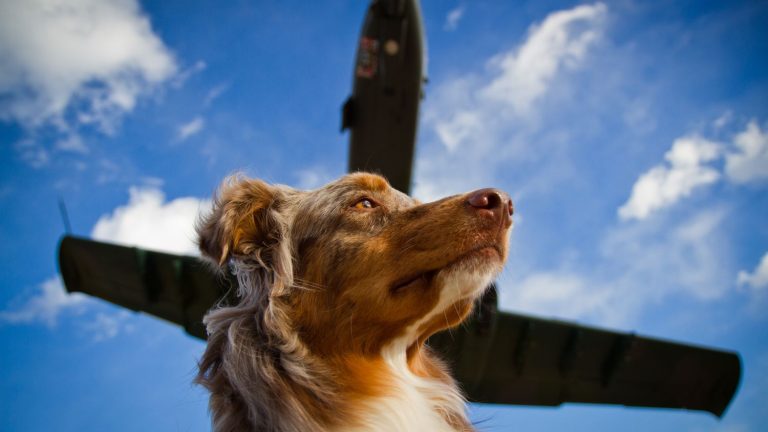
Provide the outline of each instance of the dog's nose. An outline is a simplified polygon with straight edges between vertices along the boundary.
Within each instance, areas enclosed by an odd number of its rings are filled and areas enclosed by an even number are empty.
[[[501,190],[490,188],[485,188],[469,193],[467,198],[467,202],[472,208],[476,209],[481,216],[491,217],[508,227],[512,224],[512,216],[514,212],[513,203],[507,194]]]

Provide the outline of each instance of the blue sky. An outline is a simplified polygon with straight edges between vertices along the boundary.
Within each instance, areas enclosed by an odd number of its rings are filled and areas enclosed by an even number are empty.
[[[423,0],[430,80],[421,113],[414,193],[423,200],[491,185],[507,190],[515,201],[517,218],[510,259],[500,281],[503,308],[740,352],[744,363],[743,384],[724,419],[681,411],[574,405],[557,408],[472,406],[472,416],[484,430],[759,431],[768,420],[768,188],[768,3],[761,1],[600,2]],[[0,3],[0,333],[0,417],[5,431],[208,430],[207,395],[191,383],[203,345],[169,324],[89,298],[64,295],[55,264],[56,244],[63,231],[56,201],[65,200],[74,233],[100,239],[193,254],[191,224],[222,177],[236,170],[271,181],[310,189],[345,172],[348,136],[339,133],[340,107],[350,91],[353,55],[366,1],[277,2],[97,1],[10,0]]]

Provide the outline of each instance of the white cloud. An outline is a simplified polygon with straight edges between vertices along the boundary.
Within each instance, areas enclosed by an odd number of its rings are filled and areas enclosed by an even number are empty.
[[[591,5],[581,5],[569,10],[560,11],[550,14],[540,25],[530,28],[527,41],[516,51],[505,53],[493,59],[491,65],[501,73],[486,87],[479,91],[482,97],[509,106],[517,113],[525,113],[530,109],[533,102],[546,93],[552,81],[558,72],[566,68],[575,68],[583,61],[588,49],[600,38],[602,25],[607,9],[601,2]]]
[[[674,223],[668,220],[654,220],[643,224],[623,225],[606,230],[597,241],[599,248],[598,266],[593,262],[581,266],[573,256],[563,260],[552,268],[503,276],[501,304],[504,308],[536,314],[586,320],[596,324],[626,327],[634,325],[639,316],[651,306],[662,302],[675,295],[681,295],[704,302],[721,299],[732,285],[727,242],[719,227],[729,213],[722,207],[696,212],[692,217]]]
[[[70,294],[66,293],[59,277],[55,276],[47,280],[40,284],[38,292],[33,296],[27,299],[18,306],[0,312],[0,321],[16,324],[28,324],[38,322],[42,323],[53,329],[57,324],[59,315],[66,310],[72,310],[81,307],[86,298],[84,295],[77,293]]]
[[[738,151],[726,155],[726,162],[725,171],[731,181],[738,183],[745,183],[753,181],[768,180],[768,131],[763,131],[754,119],[747,126],[745,130],[738,134],[734,139],[734,144]]]
[[[446,17],[444,28],[447,31],[452,31],[456,29],[460,21],[464,17],[465,9],[464,5],[460,5],[449,12]]]
[[[115,313],[111,313],[97,312],[92,321],[86,322],[82,325],[83,329],[89,334],[94,342],[102,342],[114,338],[119,334],[134,331],[134,325],[126,321],[132,316],[129,312],[122,310]]]
[[[733,119],[733,111],[727,109],[724,113],[714,120],[712,124],[715,129],[721,129],[730,123]]]
[[[110,310],[100,311],[99,308],[105,309],[103,305],[96,302],[90,297],[81,293],[67,293],[59,277],[55,276],[40,284],[38,288],[34,294],[25,298],[21,297],[14,302],[5,310],[0,312],[0,323],[5,323],[17,325],[26,324],[42,324],[51,329],[57,328],[60,318],[64,315],[77,315],[80,326],[91,338],[95,342],[100,342],[113,338],[123,332],[131,332],[135,325],[129,321],[131,314],[124,310],[114,312]]]
[[[675,204],[682,199],[692,194],[694,190],[715,183],[724,177],[720,171],[711,164],[725,157],[725,175],[728,180],[736,184],[760,181],[768,179],[768,134],[762,130],[755,120],[751,120],[743,130],[735,135],[732,143],[727,146],[695,135],[676,139],[672,147],[665,155],[666,162],[655,166],[640,176],[633,186],[630,199],[617,210],[621,219],[645,219],[652,213]],[[732,115],[729,111],[714,121],[715,128],[720,129],[726,125]],[[725,151],[728,147],[735,148],[735,151]]]
[[[154,32],[136,0],[12,0],[0,2],[0,116],[0,120],[16,121],[29,130],[49,124],[62,131],[69,131],[81,125],[93,125],[108,133],[113,131],[120,117],[134,108],[139,97],[172,76],[177,68],[174,58]]]
[[[110,214],[101,216],[90,234],[94,239],[179,254],[198,255],[195,241],[194,224],[200,212],[209,209],[210,201],[189,197],[179,198],[165,203],[165,196],[160,190],[153,188],[142,188],[132,187],[129,191],[130,198],[127,205],[118,207]]]
[[[182,125],[178,127],[177,134],[177,138],[179,141],[183,141],[194,135],[195,135],[202,131],[205,125],[205,120],[201,117],[198,116],[189,122]]]
[[[508,50],[500,52],[488,61],[486,70],[481,73],[472,71],[438,84],[425,101],[423,119],[424,129],[430,135],[419,147],[413,195],[426,200],[491,184],[497,168],[512,157],[528,154],[530,137],[537,129],[535,115],[538,103],[544,101],[547,96],[556,97],[561,93],[552,90],[555,85],[568,87],[567,72],[583,65],[591,48],[600,40],[607,11],[605,4],[597,3],[551,13],[539,24],[531,27],[524,41]]]
[[[100,159],[96,165],[99,173],[95,181],[99,184],[104,184],[116,181],[122,177],[123,173],[123,167],[120,165],[108,159]]]
[[[334,179],[323,167],[315,167],[313,168],[308,168],[299,170],[294,172],[294,175],[297,179],[297,189],[308,190],[318,188],[328,183]]]
[[[547,94],[551,85],[563,70],[576,68],[583,62],[589,49],[600,37],[607,8],[601,2],[593,5],[582,5],[569,10],[555,12],[546,17],[541,24],[531,27],[526,40],[518,47],[494,56],[489,62],[490,75],[482,77],[461,77],[445,84],[436,91],[434,107],[438,107],[436,111],[428,112],[425,119],[433,124],[439,138],[446,147],[453,150],[463,143],[480,141],[484,137],[491,138],[495,131],[489,129],[508,127],[511,120],[531,113],[535,102]]]
[[[665,287],[676,292],[682,292],[700,300],[713,300],[722,297],[731,287],[728,270],[729,243],[720,227],[728,215],[728,210],[722,207],[711,207],[705,210],[701,209],[693,211],[693,216],[679,220],[670,227],[668,222],[654,227],[658,231],[647,233],[653,238],[631,238],[634,255],[627,256],[632,262],[627,266],[633,270],[639,281],[652,275],[663,275],[665,282],[658,288],[663,292]],[[619,248],[608,254],[620,254],[624,251]],[[659,236],[659,231],[663,232],[664,236]]]
[[[215,86],[209,90],[204,99],[204,106],[206,107],[210,106],[213,102],[225,93],[229,89],[230,85],[227,83],[222,83]]]
[[[182,86],[191,78],[207,69],[207,63],[201,60],[199,60],[192,65],[178,72],[174,78],[171,84],[177,88]]]
[[[24,138],[16,142],[14,146],[16,151],[22,160],[34,168],[41,168],[46,165],[47,165],[50,159],[50,154],[44,147],[32,139],[28,138]]]
[[[653,212],[672,205],[681,199],[690,195],[694,189],[716,182],[720,177],[720,173],[714,168],[704,165],[717,159],[721,153],[721,145],[697,136],[690,136],[677,139],[665,156],[667,163],[658,165],[641,175],[634,185],[629,200],[617,212],[622,219],[645,219]]]
[[[89,152],[89,150],[79,135],[75,133],[71,133],[63,138],[57,141],[55,147],[60,150],[73,152],[78,153],[85,154]]]
[[[165,180],[158,177],[146,176],[141,178],[141,184],[148,188],[152,188],[159,189],[165,184]]]
[[[513,284],[510,295],[513,300],[505,302],[504,306],[535,313],[546,316],[557,316],[582,317],[597,314],[603,317],[611,305],[609,293],[597,286],[591,281],[578,274],[566,271],[553,271],[551,272],[539,272],[527,275],[521,280]]]
[[[760,262],[754,270],[750,272],[745,270],[739,271],[737,278],[737,283],[741,286],[747,285],[755,291],[765,290],[768,291],[768,252],[763,255],[763,256]]]

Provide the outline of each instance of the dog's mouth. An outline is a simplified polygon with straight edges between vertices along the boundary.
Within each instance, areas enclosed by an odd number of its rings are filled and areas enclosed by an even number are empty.
[[[496,244],[479,246],[467,251],[448,263],[444,265],[424,271],[417,272],[403,278],[397,280],[390,286],[390,293],[395,294],[408,290],[429,287],[438,273],[455,269],[463,266],[482,265],[479,263],[486,263],[501,262],[504,255],[500,245]]]
[[[429,286],[437,273],[440,269],[433,269],[403,278],[398,280],[391,286],[390,290],[393,294],[419,287],[425,287]]]

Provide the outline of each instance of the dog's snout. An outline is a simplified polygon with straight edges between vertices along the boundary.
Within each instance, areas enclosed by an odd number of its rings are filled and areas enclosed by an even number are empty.
[[[469,193],[467,197],[467,202],[473,209],[477,210],[479,215],[494,218],[504,223],[507,227],[511,225],[512,221],[512,216],[514,212],[513,203],[507,194],[501,190],[490,188],[485,188]]]

